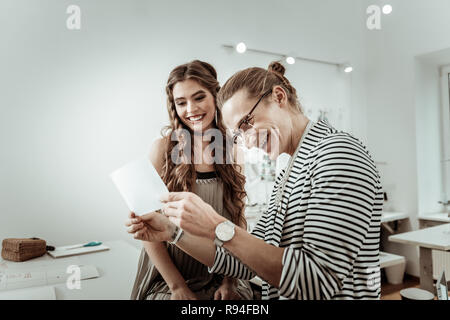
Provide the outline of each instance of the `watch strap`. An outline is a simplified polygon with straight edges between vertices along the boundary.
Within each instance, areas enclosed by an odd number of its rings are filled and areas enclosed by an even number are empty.
[[[215,245],[221,247],[223,246],[223,241],[222,241],[216,236],[214,240]]]
[[[177,226],[176,227],[171,237],[171,241],[169,243],[173,245],[174,245],[178,242],[181,237],[183,233],[183,230]]]

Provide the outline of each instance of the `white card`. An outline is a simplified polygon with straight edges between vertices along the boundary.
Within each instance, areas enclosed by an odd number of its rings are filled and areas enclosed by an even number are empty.
[[[168,189],[162,180],[150,161],[147,157],[143,157],[125,165],[121,168],[113,172],[110,176],[116,186],[124,199],[129,209],[138,215],[145,214],[162,208],[162,204],[159,199],[161,195],[168,193]]]
[[[43,287],[36,287],[6,291],[0,292],[0,300],[56,300],[56,296],[54,287],[50,286],[45,286]]]

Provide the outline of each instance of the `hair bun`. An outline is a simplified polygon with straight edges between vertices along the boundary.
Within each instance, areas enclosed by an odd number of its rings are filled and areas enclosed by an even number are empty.
[[[268,67],[268,71],[277,73],[283,76],[284,76],[285,71],[285,67],[279,62],[278,61],[274,61],[270,63]]]

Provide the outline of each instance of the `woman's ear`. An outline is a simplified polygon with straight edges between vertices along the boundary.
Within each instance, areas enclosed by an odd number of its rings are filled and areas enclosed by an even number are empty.
[[[279,108],[284,108],[287,104],[288,101],[286,92],[283,87],[276,85],[278,86],[274,86],[272,90],[272,97],[275,102],[281,107]]]

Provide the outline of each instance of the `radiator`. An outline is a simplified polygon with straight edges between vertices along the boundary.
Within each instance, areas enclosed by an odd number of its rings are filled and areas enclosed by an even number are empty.
[[[433,250],[432,252],[433,266],[433,275],[435,280],[439,277],[443,270],[445,270],[445,272],[447,280],[449,280],[450,278],[450,252],[446,252],[437,250]]]

